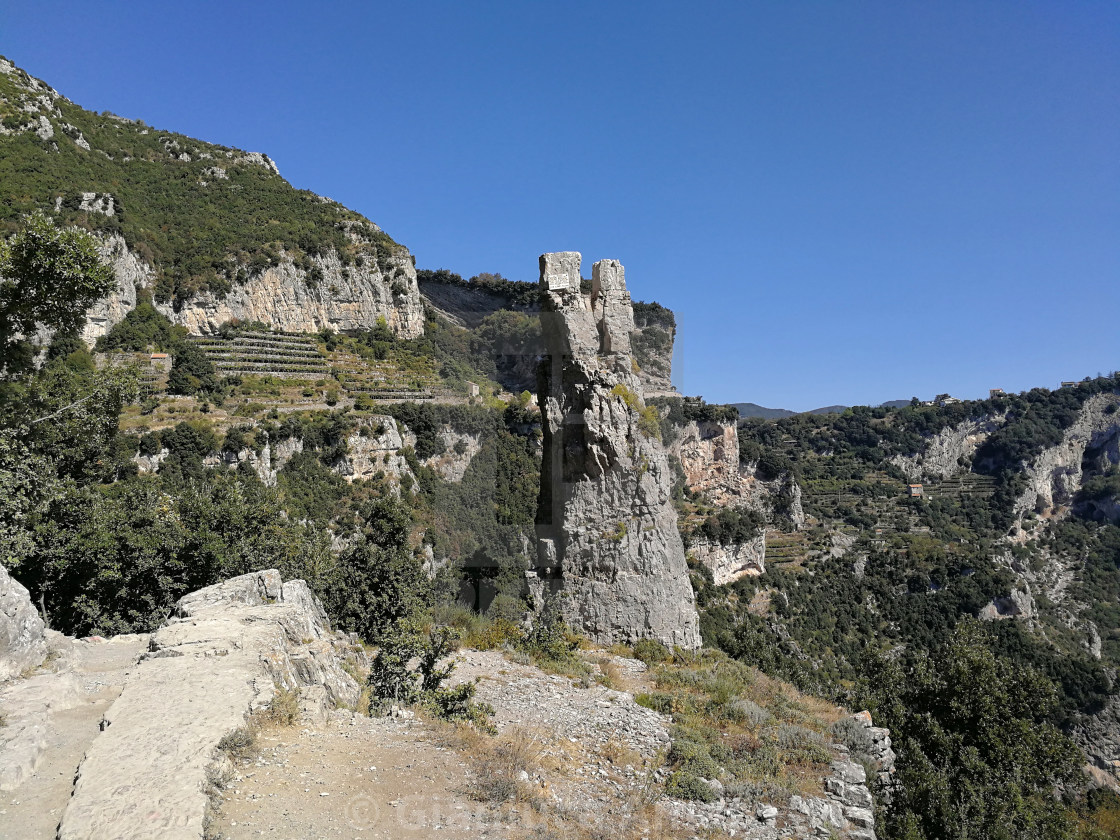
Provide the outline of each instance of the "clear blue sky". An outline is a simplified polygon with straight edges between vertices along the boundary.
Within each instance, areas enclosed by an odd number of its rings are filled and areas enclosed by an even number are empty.
[[[749,401],[801,410],[832,403],[869,403],[945,391],[976,398],[992,387],[1019,390],[1120,367],[1120,4],[1113,0],[1034,2],[613,2],[89,3],[7,0],[0,10],[0,52],[80,104],[274,157],[286,178],[365,213],[414,252],[418,266],[535,280],[539,252],[579,249],[587,264],[607,256],[623,261],[634,298],[659,300],[679,315],[677,386],[713,401]]]

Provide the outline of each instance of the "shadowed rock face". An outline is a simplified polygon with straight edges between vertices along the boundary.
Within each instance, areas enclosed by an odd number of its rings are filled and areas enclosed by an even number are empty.
[[[540,262],[542,332],[548,354],[542,366],[539,393],[544,422],[544,452],[538,520],[538,567],[529,573],[534,594],[558,593],[565,620],[603,645],[649,638],[692,649],[701,645],[698,619],[670,493],[672,478],[659,437],[656,412],[645,413],[643,387],[634,369],[629,336],[634,328],[633,310],[621,263],[603,259],[593,267],[591,295],[582,294],[580,284],[580,253],[565,252],[542,255]]]

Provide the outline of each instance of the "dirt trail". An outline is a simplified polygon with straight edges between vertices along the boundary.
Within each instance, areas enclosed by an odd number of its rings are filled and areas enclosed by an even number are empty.
[[[261,736],[262,754],[242,767],[224,792],[207,836],[215,840],[334,838],[385,840],[432,837],[459,840],[475,838],[524,838],[539,830],[549,837],[574,837],[590,825],[608,825],[633,817],[634,802],[649,785],[648,769],[668,741],[662,717],[634,703],[629,694],[592,683],[582,686],[568,677],[544,675],[537,667],[512,663],[496,652],[460,651],[453,682],[481,678],[477,698],[495,707],[493,722],[500,735],[533,740],[535,759],[520,781],[534,791],[535,807],[476,801],[479,768],[470,751],[451,745],[446,728],[420,721],[335,712],[327,725],[268,729]],[[613,659],[619,678],[636,678],[645,667],[632,660]]]
[[[87,749],[99,733],[102,716],[122,690],[126,677],[147,646],[147,635],[131,635],[105,639],[72,640],[60,653],[60,673],[46,673],[8,684],[0,692],[0,701],[7,715],[6,733],[20,748],[17,759],[25,763],[26,780],[10,791],[0,795],[0,838],[15,840],[53,840],[63,811],[71,795],[76,771]]]
[[[262,753],[256,761],[239,769],[239,775],[226,790],[208,836],[225,840],[248,840],[262,836],[276,838],[380,838],[439,837],[448,840],[508,837],[509,830],[495,813],[466,796],[467,762],[457,751],[440,746],[429,728],[419,722],[335,715],[333,725],[312,729],[282,729],[267,731],[261,735]]]

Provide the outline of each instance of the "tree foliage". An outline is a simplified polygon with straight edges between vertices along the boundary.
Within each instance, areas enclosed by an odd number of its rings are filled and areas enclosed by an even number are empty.
[[[0,372],[23,367],[28,357],[18,345],[34,332],[39,324],[62,333],[73,333],[82,325],[86,309],[113,288],[114,278],[111,269],[100,257],[93,236],[73,228],[59,228],[44,213],[36,212],[24,217],[20,230],[8,241],[0,244]]]

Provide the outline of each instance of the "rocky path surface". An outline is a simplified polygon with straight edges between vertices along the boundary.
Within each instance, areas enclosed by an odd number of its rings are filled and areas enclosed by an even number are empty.
[[[630,692],[544,673],[534,666],[513,663],[497,652],[467,651],[459,652],[452,683],[478,679],[477,699],[495,707],[496,740],[458,741],[447,725],[414,719],[369,718],[357,713],[335,712],[324,726],[270,730],[262,739],[265,747],[258,759],[243,766],[224,793],[208,835],[216,840],[247,840],[263,836],[275,838],[439,838],[630,837],[623,829],[639,819],[655,822],[645,837],[676,837],[670,816],[649,808],[653,771],[668,744],[667,719],[635,703]],[[503,739],[517,744],[533,757],[519,780],[527,790],[520,805],[479,797],[480,753]],[[612,671],[619,683],[640,676],[645,666],[633,660],[611,658]]]
[[[324,727],[268,731],[261,736],[262,749],[259,758],[241,767],[226,790],[208,836],[225,840],[249,840],[263,836],[280,840],[314,838],[371,838],[438,837],[447,840],[469,840],[473,838],[506,838],[510,829],[495,813],[466,795],[467,761],[458,751],[441,745],[435,731],[421,723],[343,713],[332,716],[332,722]]]
[[[0,731],[0,752],[3,756],[0,782],[0,837],[24,840],[54,839],[58,824],[72,792],[74,778],[83,755],[99,733],[104,714],[119,695],[128,676],[147,647],[148,639],[144,634],[103,639],[64,640],[55,650],[57,657],[43,672],[0,688],[0,705],[6,716],[6,724]]]

